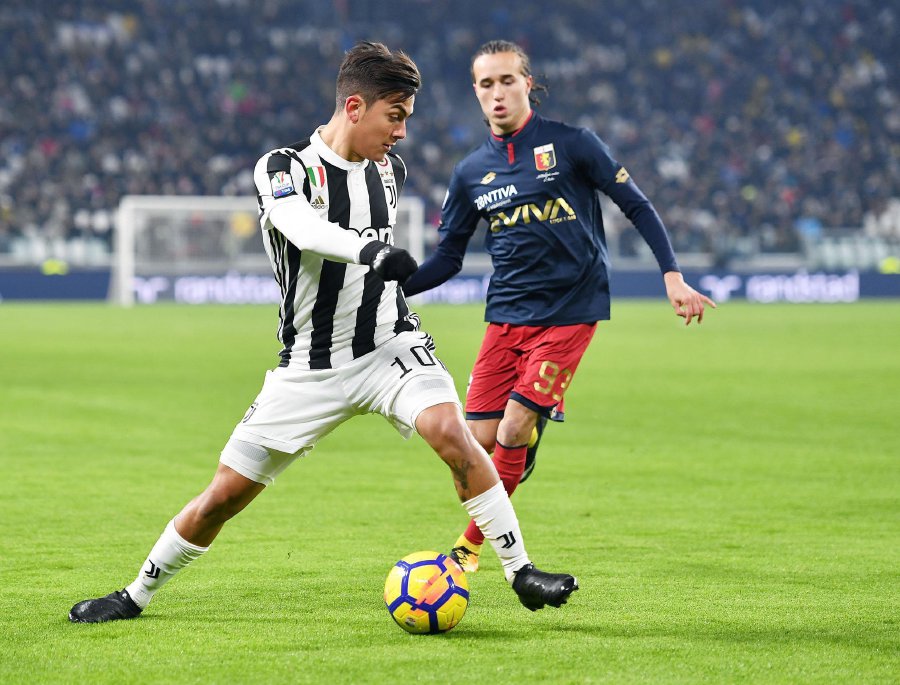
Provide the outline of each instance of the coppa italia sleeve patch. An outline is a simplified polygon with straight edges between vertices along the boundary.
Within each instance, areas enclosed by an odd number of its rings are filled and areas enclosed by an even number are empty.
[[[273,198],[279,198],[297,194],[290,172],[291,160],[289,156],[279,153],[274,153],[270,157],[267,163],[267,174],[269,177]]]
[[[293,194],[296,194],[294,187],[292,178],[289,172],[283,171],[279,171],[270,175],[270,179],[273,197],[278,198]]]

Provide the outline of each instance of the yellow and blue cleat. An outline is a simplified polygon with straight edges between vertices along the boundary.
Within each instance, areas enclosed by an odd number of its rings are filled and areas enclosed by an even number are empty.
[[[461,535],[456,542],[449,555],[466,573],[473,573],[477,571],[479,566],[479,557],[482,545],[476,545],[466,538],[465,535]]]

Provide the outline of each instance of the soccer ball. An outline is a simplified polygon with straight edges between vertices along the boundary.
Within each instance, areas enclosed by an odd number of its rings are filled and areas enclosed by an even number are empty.
[[[423,551],[407,555],[398,561],[387,576],[384,592],[384,598],[388,611],[399,626],[408,632],[416,634],[445,632],[453,628],[462,618],[468,605],[469,593],[467,580],[461,567],[446,555],[432,551]]]

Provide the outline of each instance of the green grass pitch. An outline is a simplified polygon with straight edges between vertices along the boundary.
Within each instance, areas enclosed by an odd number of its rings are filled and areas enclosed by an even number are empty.
[[[485,682],[494,683],[880,683],[900,681],[900,303],[839,306],[722,306],[700,327],[684,328],[662,301],[615,304],[613,322],[602,324],[567,396],[567,424],[548,428],[534,477],[513,497],[530,554],[539,566],[578,574],[582,588],[563,609],[530,613],[519,605],[490,550],[479,573],[470,577],[473,598],[462,624],[444,636],[409,636],[392,623],[381,599],[384,577],[398,557],[422,549],[447,549],[466,523],[447,470],[418,437],[404,443],[378,416],[358,417],[331,435],[226,527],[208,554],[168,585],[139,620],[94,626],[70,624],[65,618],[72,603],[130,583],[165,524],[211,477],[221,447],[276,360],[276,311],[270,307],[155,307],[126,310],[94,305],[1,305],[0,327],[0,683],[291,683]],[[421,307],[423,321],[462,391],[483,331],[480,307]]]

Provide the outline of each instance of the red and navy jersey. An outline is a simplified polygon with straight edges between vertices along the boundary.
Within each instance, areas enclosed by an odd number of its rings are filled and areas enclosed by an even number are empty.
[[[459,272],[468,242],[481,220],[488,221],[486,246],[494,268],[487,294],[485,321],[526,325],[567,325],[609,319],[609,259],[599,196],[602,191],[618,205],[650,245],[663,272],[679,270],[671,244],[659,215],[622,165],[613,158],[606,144],[592,131],[548,120],[533,112],[524,126],[514,133],[502,137],[493,135],[458,164],[452,175],[439,226],[440,242],[436,251],[403,286],[408,296],[433,288]]]

